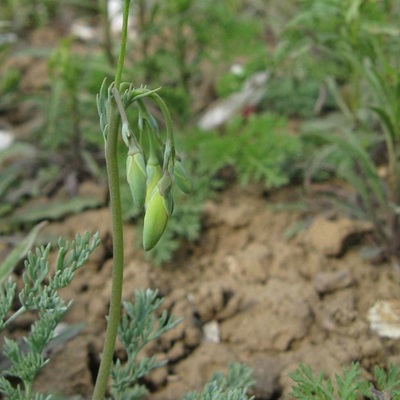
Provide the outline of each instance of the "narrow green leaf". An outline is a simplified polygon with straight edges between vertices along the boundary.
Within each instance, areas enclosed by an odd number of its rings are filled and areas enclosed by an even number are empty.
[[[327,76],[326,81],[328,88],[336,102],[338,106],[341,111],[346,117],[350,121],[354,119],[353,114],[351,110],[345,101],[342,95],[341,94],[337,84],[333,77],[328,77]]]
[[[396,132],[396,131],[392,122],[392,119],[387,110],[381,107],[373,106],[369,108],[376,113],[379,117],[380,118],[382,123],[390,135],[393,141],[396,137],[396,136],[400,134],[400,132]]]
[[[365,76],[372,87],[374,93],[378,101],[381,106],[386,106],[390,105],[389,95],[387,89],[385,82],[372,67],[371,63],[367,63],[364,69]]]
[[[77,197],[66,200],[53,201],[43,204],[36,204],[26,208],[15,215],[5,218],[0,221],[0,232],[4,227],[22,224],[29,224],[44,220],[56,220],[64,217],[68,215],[77,213],[85,209],[98,207],[103,204],[104,200],[98,197],[92,196]]]

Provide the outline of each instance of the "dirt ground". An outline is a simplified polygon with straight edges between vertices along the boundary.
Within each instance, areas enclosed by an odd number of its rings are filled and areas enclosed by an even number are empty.
[[[302,362],[311,364],[317,371],[333,374],[353,361],[360,361],[367,378],[374,365],[399,364],[399,345],[395,340],[382,339],[370,329],[367,319],[368,310],[377,300],[398,299],[398,275],[390,265],[372,265],[360,258],[358,241],[367,239],[370,229],[368,224],[357,223],[341,218],[331,221],[322,217],[311,218],[309,227],[290,239],[284,233],[298,221],[304,220],[305,215],[299,212],[273,210],[273,205],[295,200],[302,194],[299,188],[284,189],[266,197],[261,188],[254,186],[246,189],[235,185],[204,205],[203,214],[203,233],[198,243],[184,246],[171,264],[156,268],[145,261],[142,251],[135,248],[134,226],[125,226],[126,253],[125,258],[124,300],[132,300],[135,288],[157,288],[165,298],[164,306],[178,317],[183,317],[183,322],[150,348],[146,353],[171,360],[168,365],[152,373],[145,382],[151,390],[150,400],[180,399],[186,391],[201,388],[215,370],[225,370],[228,362],[239,361],[252,367],[255,381],[254,392],[257,399],[287,399],[292,384],[288,375]],[[86,328],[57,353],[37,380],[37,388],[75,395],[89,396],[104,337],[105,319],[109,299],[112,264],[110,256],[110,225],[107,208],[84,212],[48,226],[45,232],[72,237],[77,232],[100,230],[103,243],[84,268],[78,272],[72,286],[64,290],[63,297],[75,300],[64,322],[75,324],[84,322]]]

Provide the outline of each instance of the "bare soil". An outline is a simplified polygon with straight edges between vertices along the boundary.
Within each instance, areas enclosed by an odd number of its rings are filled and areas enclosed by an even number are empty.
[[[142,251],[135,248],[134,226],[125,225],[126,254],[125,259],[124,299],[133,301],[134,289],[156,287],[165,298],[164,306],[184,322],[147,350],[147,354],[171,360],[168,365],[152,373],[145,382],[151,390],[150,400],[180,399],[185,391],[201,388],[215,370],[225,370],[228,362],[239,361],[252,367],[256,382],[254,390],[257,399],[288,399],[291,385],[289,374],[300,362],[311,364],[316,370],[334,374],[353,361],[359,361],[367,377],[375,364],[383,366],[399,362],[397,341],[380,338],[370,330],[367,318],[368,309],[378,300],[398,298],[398,276],[391,266],[366,263],[359,255],[359,248],[349,237],[366,238],[370,226],[340,218],[331,221],[321,217],[312,218],[311,225],[290,240],[284,233],[295,223],[304,219],[304,214],[292,211],[274,211],[271,206],[296,199],[303,194],[298,188],[280,190],[266,198],[260,187],[245,188],[234,186],[205,204],[203,214],[203,233],[198,243],[184,245],[171,263],[159,268],[150,265],[145,259]],[[87,211],[46,227],[48,233],[73,237],[76,232],[100,230],[103,243],[63,295],[74,302],[66,318],[68,324],[86,323],[83,332],[57,353],[38,379],[37,387],[43,390],[58,391],[67,394],[89,396],[103,343],[112,269],[109,216],[107,209]],[[117,354],[124,356],[118,346]]]

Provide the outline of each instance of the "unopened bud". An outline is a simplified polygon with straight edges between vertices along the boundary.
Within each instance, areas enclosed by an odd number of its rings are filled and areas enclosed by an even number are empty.
[[[147,204],[149,201],[157,184],[163,176],[161,166],[157,163],[159,162],[154,162],[153,160],[149,160],[146,167],[147,179],[146,185],[147,184],[145,203]]]
[[[173,212],[174,208],[174,201],[173,196],[171,192],[170,191],[167,195],[163,196],[165,209],[166,209],[168,217],[169,216],[171,216]]]
[[[146,203],[146,211],[144,219],[143,238],[143,244],[144,250],[148,251],[155,247],[165,230],[168,220],[170,211],[172,211],[168,202],[166,204],[166,197],[162,196],[157,185],[153,190],[150,200]]]
[[[141,152],[138,152],[134,154],[128,154],[127,159],[127,163],[126,167],[127,171],[127,180],[130,187],[131,192],[134,205],[139,209],[142,209],[145,203],[146,195],[146,168],[143,156]]]
[[[167,172],[163,174],[162,177],[157,184],[161,194],[164,196],[171,191],[172,185],[172,180],[171,175]]]
[[[177,184],[181,191],[188,195],[192,193],[193,187],[192,183],[183,165],[178,159],[175,163],[174,170],[174,176],[176,184]]]

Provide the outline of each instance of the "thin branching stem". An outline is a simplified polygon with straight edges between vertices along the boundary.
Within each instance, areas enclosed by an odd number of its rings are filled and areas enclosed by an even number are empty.
[[[27,311],[25,307],[23,306],[21,306],[18,310],[11,315],[4,323],[2,329],[2,330],[16,320],[16,319]]]

